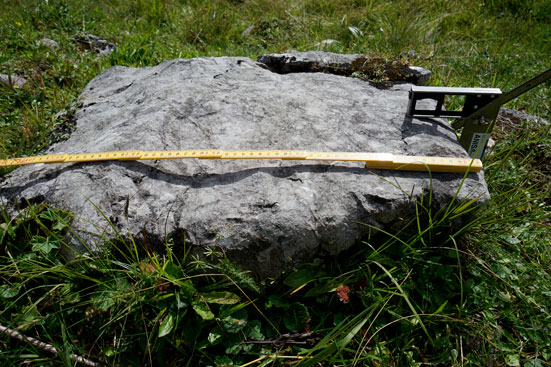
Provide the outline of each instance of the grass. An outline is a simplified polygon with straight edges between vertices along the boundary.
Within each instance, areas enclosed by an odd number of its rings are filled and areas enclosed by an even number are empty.
[[[551,270],[550,127],[527,123],[514,125],[501,121],[495,128],[496,148],[485,158],[486,178],[493,198],[487,207],[475,210],[464,203],[454,203],[447,211],[434,213],[427,202],[418,202],[418,214],[402,232],[373,235],[321,266],[305,266],[272,282],[259,283],[216,252],[206,259],[174,256],[169,240],[163,253],[150,253],[129,242],[110,242],[107,252],[69,260],[62,256],[66,235],[70,230],[71,214],[42,204],[31,206],[15,215],[0,210],[0,324],[56,347],[57,354],[7,336],[0,337],[1,365],[75,365],[73,354],[108,365],[304,365],[418,366],[422,365],[487,366],[551,366]],[[237,55],[254,57],[265,53],[314,49],[398,59],[433,70],[433,85],[511,88],[551,66],[551,2],[540,0],[431,1],[323,0],[278,1],[268,0],[200,1],[152,0],[97,2],[79,0],[41,1],[21,0],[1,3],[0,73],[23,75],[29,82],[21,88],[0,87],[0,158],[35,154],[55,140],[64,138],[71,130],[71,114],[78,106],[78,94],[96,74],[114,65],[144,67],[177,57]],[[507,105],[551,120],[551,86],[548,82]],[[74,41],[89,32],[115,43],[115,51],[109,56],[99,55]],[[311,331],[307,344],[274,343],[283,334]],[[56,50],[40,45],[38,41],[46,36],[60,43]],[[251,339],[273,341],[266,344],[247,344]],[[294,334],[288,342],[306,342]],[[249,35],[242,33],[253,24]]]

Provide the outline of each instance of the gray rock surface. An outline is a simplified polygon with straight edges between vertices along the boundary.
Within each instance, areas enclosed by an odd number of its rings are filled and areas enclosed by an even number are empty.
[[[114,44],[104,39],[93,34],[86,34],[82,36],[75,39],[75,41],[83,47],[93,51],[100,55],[109,55],[113,52],[115,48]]]
[[[227,255],[262,277],[277,276],[281,270],[338,252],[351,246],[369,230],[367,224],[380,228],[401,227],[415,212],[415,201],[431,189],[434,209],[446,207],[456,194],[458,200],[479,197],[478,202],[485,202],[489,197],[482,173],[469,174],[463,183],[463,175],[441,173],[430,176],[426,173],[367,170],[358,162],[317,162],[266,160],[160,160],[156,161],[117,161],[20,167],[4,178],[0,186],[0,202],[44,201],[72,211],[76,216],[73,225],[80,237],[91,247],[100,246],[103,237],[114,237],[112,229],[95,206],[126,236],[130,234],[140,243],[155,247],[171,237],[175,249],[191,245],[199,251],[204,247],[223,249]],[[247,58],[222,57],[171,60],[150,68],[114,67],[100,74],[87,85],[81,97],[83,103],[76,114],[77,128],[70,138],[51,147],[48,152],[93,152],[136,149],[149,150],[213,148],[228,149],[300,149],[312,151],[359,151],[414,155],[467,156],[448,123],[438,119],[410,119],[405,117],[409,85],[403,84],[382,91],[359,79],[323,73],[276,74]]]
[[[0,83],[10,88],[15,87],[21,88],[22,87],[27,83],[27,81],[24,77],[14,74],[10,75],[6,74],[0,74]]]
[[[528,114],[522,111],[502,107],[499,112],[497,119],[498,125],[501,123],[507,123],[514,124],[520,126],[523,121],[529,121],[534,122],[538,124],[549,124],[550,122],[546,120],[541,117]]]
[[[528,114],[522,111],[501,107],[496,120],[496,126],[494,127],[494,131],[497,129],[502,129],[506,131],[512,127],[521,128],[523,120],[524,121],[535,123],[541,126],[543,124],[547,126],[550,122],[543,118],[538,116]],[[496,145],[496,141],[492,138],[490,138],[487,144],[487,154],[493,154],[493,149]]]
[[[54,40],[47,38],[41,38],[43,39],[39,40],[39,44],[50,49],[55,50],[59,48],[59,44]]]
[[[309,51],[305,52],[289,52],[281,54],[269,54],[258,57],[258,61],[268,66],[273,71],[279,73],[316,72],[321,72],[332,73],[338,75],[349,75],[357,71],[362,64],[364,60],[383,60],[379,58],[370,58],[365,55],[357,54],[339,54],[322,51]],[[404,68],[399,79],[391,79],[391,81],[409,82],[418,85],[426,85],[430,79],[431,75],[430,71],[420,67],[403,65]]]

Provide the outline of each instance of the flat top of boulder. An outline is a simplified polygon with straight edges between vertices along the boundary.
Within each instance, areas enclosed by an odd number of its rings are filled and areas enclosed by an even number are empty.
[[[137,240],[150,246],[161,245],[170,237],[176,248],[190,245],[223,249],[227,255],[262,277],[277,276],[281,271],[306,261],[336,253],[356,243],[372,226],[378,228],[400,226],[415,213],[416,200],[432,189],[432,204],[436,209],[445,207],[455,198],[456,202],[476,198],[481,203],[489,198],[482,173],[460,174],[403,172],[365,169],[360,162],[333,162],[262,160],[161,160],[157,161],[116,161],[20,167],[6,177],[0,185],[0,201],[43,201],[71,210],[76,216],[72,227],[89,246],[101,246],[103,239],[115,236],[104,214],[123,235],[131,234]],[[88,84],[81,96],[82,105],[75,115],[77,126],[70,138],[51,147],[48,152],[76,153],[139,149],[154,150],[216,148],[221,149],[296,149],[312,151],[380,152],[411,155],[467,157],[448,122],[437,119],[413,119],[405,117],[409,85],[401,84],[386,90],[380,90],[359,79],[324,73],[276,74],[263,65],[245,57],[220,57],[171,60],[150,68],[113,67],[100,74]]]

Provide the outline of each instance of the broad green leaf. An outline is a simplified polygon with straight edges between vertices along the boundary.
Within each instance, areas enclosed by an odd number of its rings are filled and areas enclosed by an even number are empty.
[[[239,308],[234,312],[232,313],[232,317],[237,319],[244,320],[244,321],[248,320],[248,313],[246,309],[244,308]]]
[[[54,209],[48,209],[39,214],[39,218],[46,219],[53,223],[52,228],[53,230],[60,231],[67,227],[71,217],[69,213],[60,210]]]
[[[29,206],[24,210],[17,215],[16,219],[16,223],[19,224],[24,223],[30,220],[34,220],[38,218],[39,214],[45,209],[45,205],[41,204],[37,205],[33,205]]]
[[[234,334],[243,329],[247,325],[248,315],[246,309],[240,309],[235,311],[232,315],[222,318],[221,323],[222,326],[226,332]]]
[[[207,303],[224,304],[235,304],[239,302],[240,302],[240,300],[239,296],[238,296],[233,293],[225,291],[222,291],[218,292],[212,292],[203,294],[203,298]]]
[[[95,304],[95,306],[98,310],[102,311],[106,311],[107,310],[115,304],[116,297],[114,296],[113,292],[108,291],[106,292],[102,292],[91,297]]]
[[[241,345],[244,351],[249,353],[249,352],[253,351],[252,350],[255,346],[255,344],[248,343],[250,344],[243,344]]]
[[[307,308],[301,303],[296,302],[291,307],[287,308],[283,320],[284,324],[286,328],[290,331],[297,331],[303,329],[305,324],[309,321],[309,314]]]
[[[191,300],[193,297],[197,292],[192,282],[188,280],[184,281],[178,281],[174,283],[180,286],[180,294],[187,300],[191,302]]]
[[[505,239],[508,243],[512,245],[516,245],[522,242],[518,238],[511,236],[507,236]]]
[[[239,310],[241,310],[247,307],[247,303],[239,303],[241,304],[233,305],[222,305],[220,308],[218,317],[222,318],[231,315],[237,312],[242,312]]]
[[[3,239],[6,235],[6,234],[10,236],[11,238],[15,238],[15,227],[13,226],[9,223],[1,223],[0,226],[0,241],[1,243]]]
[[[224,336],[224,334],[220,328],[220,327],[216,326],[213,330],[212,329],[208,336],[208,340],[211,345],[214,345],[219,344],[222,340]]]
[[[30,242],[32,246],[32,250],[36,252],[40,252],[44,254],[48,254],[52,249],[57,249],[59,248],[59,244],[57,240],[52,240],[42,236],[34,236]]]
[[[226,354],[236,354],[240,353],[243,349],[243,345],[241,343],[242,341],[240,337],[236,334],[229,334],[224,339],[224,343],[223,343],[226,348],[225,351]]]
[[[64,228],[68,226],[66,223],[59,220],[57,220],[52,227],[53,230],[60,231],[64,229]]]
[[[245,334],[248,338],[251,338],[257,340],[264,340],[265,336],[261,333],[261,322],[257,320],[251,320],[248,324],[246,329],[244,330]]]
[[[184,274],[180,267],[179,267],[171,261],[168,261],[165,265],[164,271],[166,275],[169,279],[174,281],[182,279],[184,276]]]
[[[227,356],[217,356],[215,359],[215,365],[218,366],[233,366],[234,364],[231,358]]]
[[[508,366],[514,366],[512,367],[520,366],[519,356],[516,354],[509,354],[508,356],[507,354],[505,361]]]
[[[108,357],[113,357],[118,354],[119,354],[119,351],[113,347],[109,347],[106,349],[104,349],[104,354]]]
[[[541,361],[536,357],[535,359],[529,361],[524,364],[524,367],[543,367],[543,365]]]
[[[15,297],[19,292],[21,288],[21,284],[17,283],[13,283],[12,285],[4,284],[0,286],[0,298],[7,299]]]
[[[192,306],[195,312],[204,320],[210,320],[214,319],[214,314],[212,313],[204,302],[200,300],[194,300],[192,304]]]
[[[175,320],[172,314],[169,314],[169,315],[165,317],[160,326],[158,336],[159,338],[168,335],[173,329],[175,325]]]
[[[286,308],[290,306],[291,304],[292,303],[282,297],[282,296],[275,294],[268,296],[268,301],[266,304],[266,308],[270,308],[274,306],[277,307]]]
[[[48,209],[40,213],[39,217],[45,219],[52,221],[55,221],[56,218],[54,212],[50,209]]]
[[[202,330],[203,324],[198,318],[191,315],[187,316],[189,317],[184,317],[182,323],[180,330],[181,330],[183,339],[186,343],[191,344],[199,343],[205,339],[203,338],[199,339]]]
[[[317,277],[315,273],[312,270],[305,268],[301,269],[288,275],[284,280],[284,284],[290,287],[295,288],[302,286],[316,279]]]
[[[248,323],[244,320],[238,319],[231,317],[226,317],[220,321],[223,328],[226,332],[234,334],[238,332],[244,328],[247,324]]]

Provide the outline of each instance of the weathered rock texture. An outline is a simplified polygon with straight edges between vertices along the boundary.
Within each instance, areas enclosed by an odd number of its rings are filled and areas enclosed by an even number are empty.
[[[113,52],[115,48],[114,44],[104,39],[93,34],[86,34],[82,36],[75,39],[76,43],[80,44],[84,48],[91,50],[101,55],[109,55]]]
[[[501,123],[508,123],[513,125],[520,126],[522,121],[529,121],[534,122],[538,124],[548,124],[550,122],[538,116],[531,115],[521,111],[502,107],[499,112],[497,119],[498,125]]]
[[[54,40],[47,38],[43,38],[38,41],[39,45],[55,50],[59,48],[59,44]]]
[[[111,219],[122,235],[131,234],[137,240],[155,246],[172,237],[176,248],[186,245],[215,246],[261,276],[275,276],[285,268],[342,250],[354,244],[369,229],[364,223],[379,227],[401,226],[414,212],[416,200],[432,186],[427,173],[370,171],[353,162],[314,162],[262,160],[163,160],[159,161],[119,161],[20,167],[5,178],[1,185],[0,199],[43,201],[71,210],[77,216],[73,224],[81,238],[90,245],[101,245],[101,235],[113,236],[112,229],[93,204]],[[404,84],[385,90],[378,90],[362,80],[323,73],[276,74],[247,58],[222,57],[172,60],[151,68],[114,67],[102,73],[89,83],[82,95],[83,106],[76,113],[77,128],[70,138],[51,147],[49,152],[92,152],[137,149],[150,150],[208,148],[233,149],[301,149],[313,151],[360,151],[415,155],[466,156],[449,124],[439,119],[405,119],[409,86]],[[487,187],[481,174],[470,174],[462,184],[463,174],[432,174],[433,204],[435,208],[445,207],[457,193],[457,200],[479,197],[479,203],[488,199]]]

